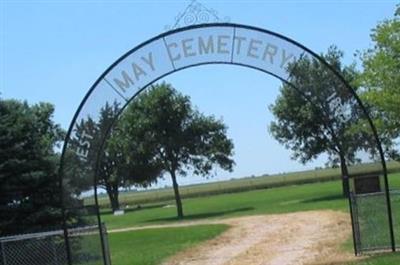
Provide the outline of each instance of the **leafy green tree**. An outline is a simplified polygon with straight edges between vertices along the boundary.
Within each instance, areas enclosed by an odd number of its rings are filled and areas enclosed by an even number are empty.
[[[168,84],[162,83],[153,86],[146,91],[141,93],[128,107],[123,116],[120,127],[126,137],[125,146],[127,154],[133,153],[138,157],[142,157],[146,161],[168,173],[171,177],[175,196],[178,218],[184,217],[177,179],[178,175],[185,176],[190,172],[196,175],[206,176],[217,165],[225,170],[232,170],[234,163],[231,157],[233,153],[233,143],[226,135],[227,128],[222,121],[216,119],[212,116],[206,116],[193,108],[189,97],[181,94]]]
[[[145,187],[156,181],[157,177],[161,174],[161,168],[153,166],[142,154],[139,158],[135,152],[126,153],[123,147],[127,141],[123,132],[119,128],[118,122],[114,123],[121,109],[120,104],[116,102],[112,104],[107,103],[100,109],[99,118],[97,121],[89,117],[81,121],[77,127],[76,132],[78,136],[84,132],[90,135],[88,139],[90,142],[91,150],[88,154],[86,161],[80,161],[77,157],[75,163],[71,160],[69,161],[70,171],[75,170],[67,175],[73,176],[69,182],[78,196],[83,191],[87,190],[95,185],[94,180],[94,175],[96,175],[97,181],[96,185],[105,190],[109,198],[111,207],[113,211],[120,209],[119,195],[120,189],[128,186]],[[135,144],[132,140],[128,145],[132,146]],[[72,141],[77,141],[78,137]]]
[[[63,130],[52,119],[54,108],[51,104],[43,103],[29,106],[27,102],[0,99],[0,235],[31,232],[51,227],[55,228],[61,224],[61,204],[59,189],[59,181],[57,175],[59,155],[55,150],[59,145],[64,136]]]
[[[100,161],[98,173],[100,186],[106,190],[110,200],[113,211],[120,209],[119,196],[119,192],[121,188],[129,186],[143,187],[147,187],[157,180],[161,173],[160,167],[151,163],[143,154],[140,155],[132,150],[128,154],[124,146],[127,144],[132,147],[136,145],[135,141],[128,142],[127,137],[117,123],[106,141],[104,148],[104,152]],[[109,127],[120,110],[119,104],[115,103],[111,106],[107,104],[101,110],[100,119],[98,125],[99,132],[98,136],[103,137]]]
[[[350,129],[358,121],[359,115],[358,106],[353,97],[336,76],[317,60],[305,57],[290,66],[291,76],[289,81],[291,85],[283,84],[280,90],[280,94],[270,109],[276,118],[270,125],[269,130],[273,137],[293,151],[292,158],[304,163],[311,161],[326,152],[332,165],[340,164],[343,179],[343,195],[348,195],[349,185],[347,178],[348,174],[347,164],[356,162],[356,153],[365,141],[363,133],[359,133],[355,130]],[[353,66],[343,66],[341,60],[344,54],[335,47],[330,47],[327,53],[321,56],[336,69],[350,84],[357,78],[357,73]]]
[[[130,153],[126,153],[123,144],[125,135],[114,132],[108,141],[100,164],[99,175],[99,185],[107,191],[113,212],[120,209],[119,194],[121,188],[134,186],[137,187],[148,187],[157,181],[157,178],[161,176],[161,168],[151,163],[150,159],[133,152]],[[134,143],[128,143],[131,145]]]
[[[109,198],[112,210],[115,211],[120,208],[119,201],[119,189],[125,186],[126,178],[124,169],[126,168],[124,155],[119,145],[118,141],[115,141],[115,134],[113,132],[108,138],[113,138],[113,144],[109,144],[105,143],[103,149],[97,171],[98,185],[104,189],[105,189]],[[101,147],[103,139],[107,138],[108,131],[114,120],[120,110],[119,104],[115,102],[114,104],[106,104],[100,111],[100,117],[98,122],[94,124],[95,132],[92,134],[94,138],[91,145],[94,146]],[[93,167],[96,167],[97,160],[93,159]]]
[[[376,26],[372,31],[371,37],[374,44],[372,48],[365,51],[361,54],[361,58],[363,65],[363,71],[360,77],[360,84],[365,90],[362,96],[368,102],[371,107],[373,117],[377,126],[381,138],[385,144],[388,154],[398,158],[398,153],[393,142],[394,139],[400,137],[400,45],[400,6],[398,6],[394,17],[383,21]]]

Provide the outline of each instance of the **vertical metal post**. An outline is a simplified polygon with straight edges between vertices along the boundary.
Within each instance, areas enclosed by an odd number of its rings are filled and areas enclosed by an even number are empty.
[[[107,255],[105,247],[105,240],[103,234],[102,224],[100,214],[98,199],[97,188],[97,179],[98,171],[101,159],[101,157],[104,155],[100,153],[97,154],[96,167],[94,179],[94,192],[95,204],[99,233],[100,237],[103,260],[103,265],[107,265],[106,255]],[[101,146],[100,150],[103,150],[103,148],[105,144],[105,140],[104,140]]]
[[[55,240],[51,240],[53,248],[53,257],[54,265],[58,265],[58,261],[57,252]]]
[[[103,222],[102,225],[102,230],[105,241],[104,240],[105,245],[103,246],[105,246],[106,254],[107,254],[106,259],[106,263],[107,261],[106,265],[111,265],[111,261],[110,252],[108,241],[108,234],[106,226],[105,226]]]
[[[350,217],[351,215],[352,231],[353,242],[354,252],[355,256],[359,255],[358,254],[357,242],[355,241],[357,240],[356,235],[356,224],[354,219],[353,204],[353,192],[350,192],[348,197],[349,203]]]
[[[3,265],[7,265],[6,258],[4,250],[4,242],[1,242],[2,257]]]
[[[386,167],[386,163],[385,162],[384,176],[385,188],[387,205],[389,224],[390,236],[391,240],[391,244],[392,252],[396,252],[396,246],[394,234],[393,220],[391,202],[390,193],[388,179]]]
[[[67,259],[68,265],[72,265],[72,258],[70,244],[69,238],[67,225],[66,222],[66,217],[64,205],[62,205],[62,209],[63,225],[63,231],[65,246],[66,253],[67,255]],[[63,193],[61,196],[63,197]]]
[[[66,147],[68,143],[70,131],[71,131],[72,125],[70,125],[70,130],[67,135],[64,143],[62,156],[60,162],[61,160],[61,162],[58,173],[58,178],[59,184],[58,182],[60,193],[60,204],[62,216],[62,225],[64,240],[66,253],[67,261],[68,265],[72,265],[71,252],[69,239],[68,232],[65,209],[64,191],[63,180],[63,170],[64,166],[62,162],[63,162],[63,158],[65,154]]]
[[[101,246],[103,259],[103,263],[104,265],[108,265],[106,257],[107,257],[107,253],[105,247],[105,241],[103,233],[102,223],[101,222],[100,213],[97,201],[97,190],[95,187],[95,193],[96,207],[97,219],[100,236]]]

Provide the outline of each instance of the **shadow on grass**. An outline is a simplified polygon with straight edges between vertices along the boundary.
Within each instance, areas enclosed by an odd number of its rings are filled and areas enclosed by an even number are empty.
[[[179,219],[179,218],[175,216],[173,217],[162,218],[152,219],[146,220],[146,222],[160,222],[186,220],[192,220],[208,218],[217,217],[235,213],[240,212],[250,211],[256,209],[253,207],[246,207],[242,208],[239,208],[225,211],[213,212],[204,213],[194,214],[185,215],[183,219]]]
[[[137,212],[137,211],[153,209],[157,208],[161,208],[167,205],[166,203],[158,203],[160,204],[142,205],[138,205],[134,207],[128,208],[124,208],[125,213],[132,212]],[[110,209],[106,209],[108,210],[102,210],[101,213],[103,215],[112,215],[113,213],[114,212]]]
[[[325,202],[337,200],[342,200],[347,199],[341,194],[336,194],[334,195],[323,196],[321,197],[315,198],[303,200],[300,202],[305,203],[312,203]]]

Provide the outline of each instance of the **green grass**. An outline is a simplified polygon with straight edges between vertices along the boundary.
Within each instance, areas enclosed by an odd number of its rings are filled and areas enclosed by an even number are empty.
[[[348,265],[396,265],[400,264],[400,253],[389,253],[385,254],[381,254],[368,257],[363,260],[356,262],[349,263]]]
[[[189,198],[236,192],[250,191],[250,190],[280,187],[290,185],[337,180],[340,178],[340,169],[336,168],[334,169],[330,168],[328,169],[321,169],[279,174],[267,176],[251,177],[226,181],[184,186],[180,187],[180,192],[183,198]],[[138,204],[145,204],[174,199],[174,194],[172,188],[165,188],[163,189],[151,190],[136,192],[120,192],[120,202],[123,207],[127,205],[134,207]],[[350,174],[357,174],[381,172],[381,164],[370,163],[368,164],[357,165],[349,167]],[[99,196],[99,206],[105,208],[109,208],[109,201],[107,195],[103,195]],[[400,163],[394,162],[388,162],[388,172],[396,172],[400,171]],[[93,198],[85,198],[85,204],[93,204]]]
[[[341,184],[338,180],[329,182],[287,187],[228,194],[217,195],[208,197],[187,199],[183,200],[183,204],[186,220],[206,218],[222,218],[236,216],[246,215],[279,213],[321,209],[331,209],[345,211],[348,209],[348,205],[347,200],[342,198],[341,193]],[[167,208],[162,207],[166,204],[174,205],[174,201],[170,201],[162,204],[150,205],[139,210],[127,211],[125,215],[119,216],[115,216],[110,212],[103,214],[102,219],[107,225],[108,229],[120,228],[140,225],[144,225],[176,221],[176,211],[175,207]]]
[[[237,193],[216,195],[207,197],[186,199],[183,202],[184,209],[187,220],[205,218],[220,218],[245,215],[280,213],[322,209],[330,209],[344,211],[348,211],[348,201],[341,196],[341,185],[340,181],[327,182],[260,190]],[[176,221],[176,207],[164,208],[167,204],[174,205],[174,201],[170,201],[162,203],[144,206],[138,210],[127,211],[125,215],[119,216],[115,216],[109,211],[102,215],[102,219],[107,225],[109,229],[168,222],[172,221]],[[400,174],[395,174],[391,176],[391,184],[395,186],[400,186]],[[396,201],[394,208],[396,212],[400,214],[396,207],[400,202]]]
[[[220,218],[245,215],[281,213],[322,209],[328,209],[344,211],[348,211],[348,201],[341,196],[342,188],[340,180],[327,182],[299,185],[268,189],[226,194],[197,198],[184,199],[183,203],[186,219],[216,218]],[[103,211],[102,219],[107,225],[109,229],[176,221],[176,207],[164,208],[165,204],[174,205],[175,201],[167,201],[162,203],[145,205],[140,209],[136,209],[128,210],[125,215],[119,216],[115,216],[109,211]],[[392,186],[400,186],[400,174],[395,174],[390,177]]]
[[[190,247],[202,241],[210,239],[218,235],[226,230],[229,227],[225,225],[203,225],[199,226],[175,228],[155,229],[148,229],[137,231],[109,234],[109,239],[111,250],[113,264],[122,265],[154,265],[159,264],[166,258],[173,255],[178,252]]]
[[[277,188],[211,196],[207,197],[187,199],[183,200],[186,220],[206,218],[222,218],[245,215],[258,214],[270,214],[322,209],[330,209],[348,212],[348,201],[341,196],[341,181],[336,181],[326,182]],[[111,252],[113,256],[113,264],[122,265],[127,264],[156,264],[164,258],[192,245],[217,235],[226,228],[216,231],[210,225],[205,228],[194,227],[159,229],[110,234]],[[102,219],[107,225],[108,229],[163,223],[176,221],[176,208],[162,208],[166,204],[174,205],[174,201],[148,205],[140,209],[128,211],[124,216],[114,216],[110,213],[104,213]],[[371,265],[400,264],[399,255],[386,254],[369,258],[355,264],[360,265]],[[400,174],[394,174],[390,176],[391,186],[400,187]],[[352,244],[350,240],[346,245],[347,251],[352,252]],[[400,209],[397,198],[393,205],[395,209]],[[396,211],[396,221],[400,220],[400,210]],[[399,230],[396,238],[400,238]]]

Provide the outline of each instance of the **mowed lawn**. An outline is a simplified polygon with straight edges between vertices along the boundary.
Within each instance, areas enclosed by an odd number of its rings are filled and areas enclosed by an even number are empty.
[[[229,227],[225,225],[201,225],[193,227],[170,228],[164,229],[146,229],[137,231],[109,234],[109,240],[112,257],[112,263],[118,265],[156,265],[166,258],[176,253],[192,246],[202,241],[210,239],[220,234]]]
[[[341,193],[341,183],[338,181],[278,188],[237,193],[217,195],[183,200],[183,204],[185,216],[185,220],[201,219],[206,218],[223,218],[235,216],[246,215],[278,213],[320,209],[331,209],[347,211],[348,207],[348,201],[342,198]],[[141,225],[149,225],[177,221],[176,216],[175,201],[169,201],[161,203],[145,206],[138,210],[127,211],[125,215],[121,216],[115,216],[110,213],[103,214],[102,219],[106,224],[108,229],[122,228]]]
[[[322,209],[330,209],[348,212],[348,201],[341,196],[341,181],[333,181],[332,182],[318,183],[229,194],[218,195],[207,197],[187,199],[183,200],[186,220],[209,218],[222,218],[245,215],[281,213]],[[164,259],[192,245],[215,236],[224,231],[227,227],[218,225],[201,226],[145,230],[120,233],[110,233],[110,242],[113,260],[113,264],[121,265],[126,264],[158,264]],[[173,205],[174,201],[171,201],[145,206],[140,209],[128,211],[124,216],[114,216],[109,213],[103,214],[102,219],[107,225],[108,229],[157,224],[177,221],[175,207],[165,207],[165,205]],[[400,264],[400,254],[386,254],[381,256],[374,256],[357,263],[357,265],[389,265]],[[400,174],[394,174],[389,178],[393,186],[400,187]],[[347,243],[347,250],[352,251],[351,244]],[[400,209],[400,205],[392,205],[396,209]],[[395,219],[400,221],[400,216]],[[400,232],[396,237],[400,238]]]
[[[330,209],[344,211],[348,211],[348,201],[341,196],[341,191],[342,187],[340,181],[326,182],[300,185],[236,193],[216,195],[212,196],[187,199],[183,200],[184,211],[186,216],[185,220],[190,220],[204,218],[219,218],[246,215],[280,213],[321,209]],[[174,206],[175,201],[168,201],[143,206],[139,209],[128,210],[124,216],[115,216],[110,212],[104,213],[101,218],[107,225],[108,229],[122,228],[134,226],[169,222],[176,221],[176,210]],[[400,174],[390,174],[391,186],[400,187]]]

